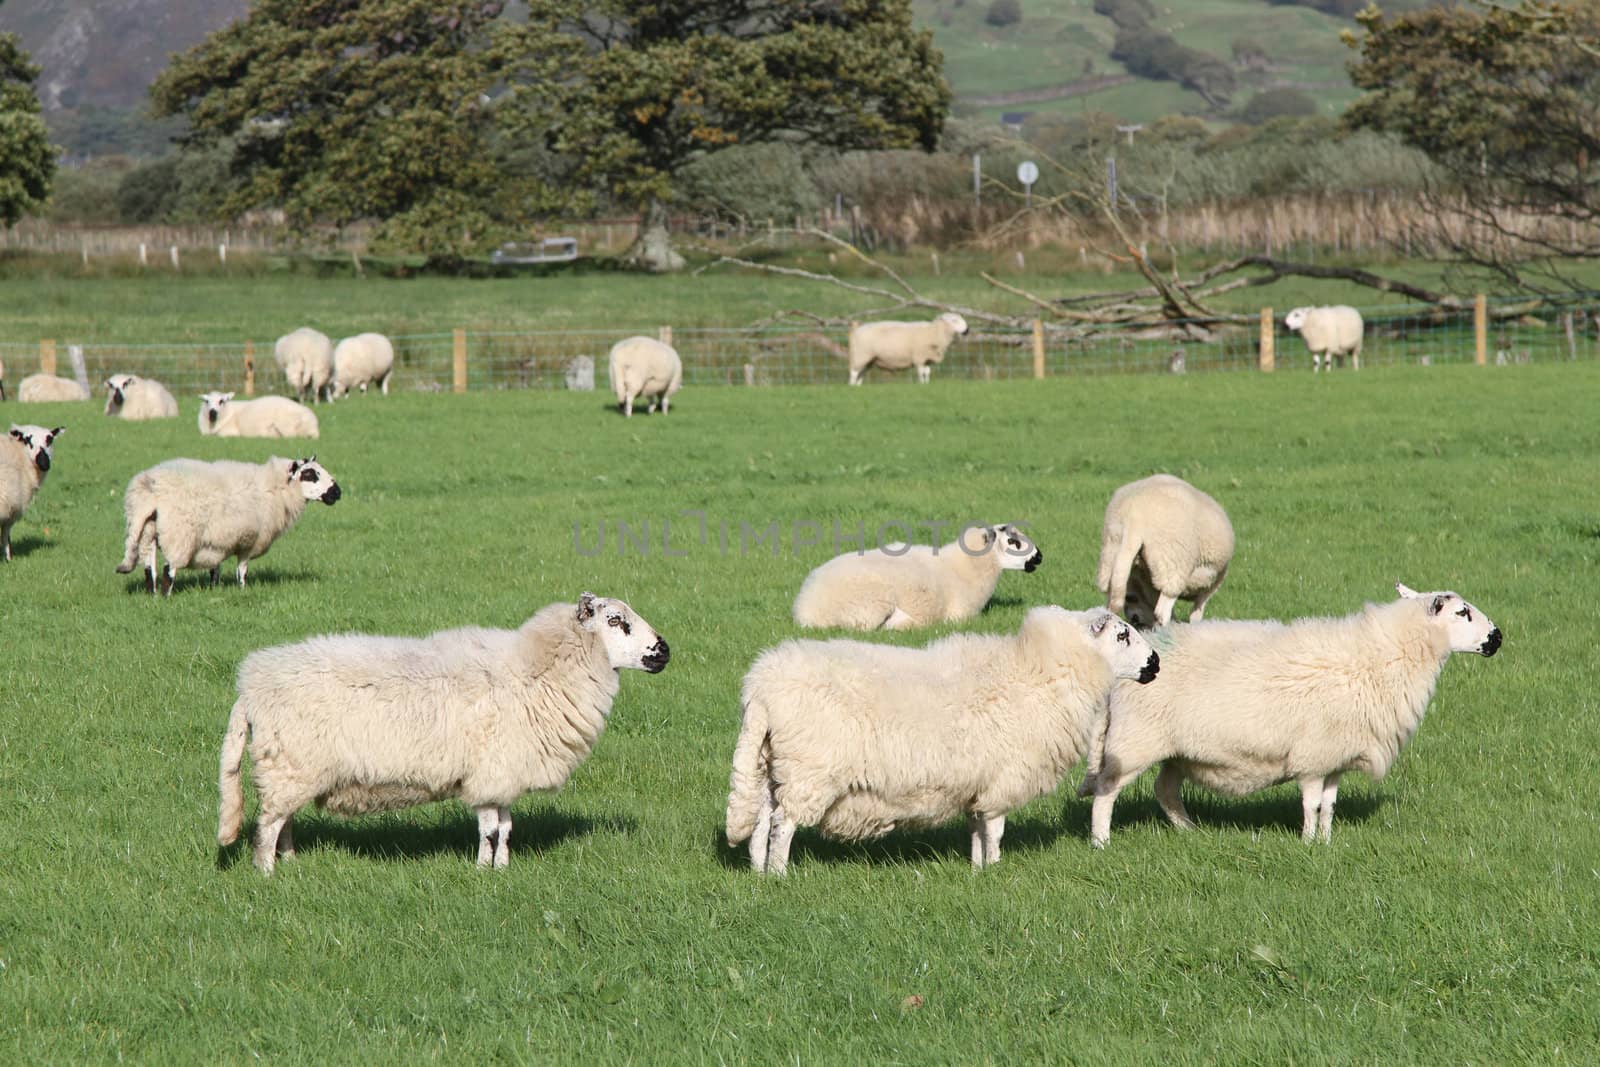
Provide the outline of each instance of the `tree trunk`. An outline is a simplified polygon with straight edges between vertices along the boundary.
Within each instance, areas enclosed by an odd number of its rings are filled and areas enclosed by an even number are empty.
[[[625,265],[658,273],[682,270],[686,265],[685,260],[671,246],[666,207],[653,198],[644,208],[641,214],[641,226],[638,236],[620,258]]]

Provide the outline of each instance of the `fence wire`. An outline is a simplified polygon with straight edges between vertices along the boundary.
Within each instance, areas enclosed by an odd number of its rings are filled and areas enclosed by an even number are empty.
[[[520,332],[462,331],[468,389],[607,389],[607,354],[614,343],[629,336],[669,337],[683,360],[685,385],[767,386],[846,383],[848,331],[845,327],[681,328],[640,324],[633,328]],[[1044,327],[1042,359],[1037,359],[1033,329],[978,326],[954,342],[932,373],[936,380],[988,381],[1099,374],[1205,372],[1256,369],[1262,339],[1257,325],[1209,329],[1204,340],[1174,339],[1170,329],[1106,328],[1090,334],[1053,326]],[[272,341],[163,344],[0,342],[7,394],[14,397],[22,377],[37,372],[53,349],[58,376],[75,377],[79,358],[90,388],[99,396],[106,376],[122,372],[159,380],[180,397],[218,389],[246,393],[247,358],[253,362],[253,390],[257,395],[289,391],[272,358]],[[1597,296],[1523,314],[1495,313],[1519,306],[1516,300],[1491,301],[1484,361],[1501,365],[1595,359],[1600,352],[1600,300]],[[1445,312],[1413,304],[1364,308],[1363,367],[1473,363],[1478,350],[1472,310]],[[451,391],[455,381],[457,338],[455,331],[394,337],[396,360],[390,391]],[[1311,358],[1301,338],[1285,329],[1281,313],[1274,318],[1276,365],[1283,372],[1311,368]],[[915,383],[915,374],[870,369],[867,383]]]

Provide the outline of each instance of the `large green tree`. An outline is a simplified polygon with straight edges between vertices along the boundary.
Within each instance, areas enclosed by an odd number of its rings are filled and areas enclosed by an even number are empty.
[[[47,129],[40,115],[41,106],[33,87],[39,72],[13,34],[0,34],[0,221],[7,227],[14,225],[23,215],[38,211],[49,197],[56,169],[56,149],[51,145]]]
[[[576,190],[638,205],[645,221],[629,259],[655,270],[681,266],[666,234],[666,209],[676,194],[675,176],[688,164],[730,146],[780,141],[851,149],[935,147],[951,98],[930,33],[913,29],[910,0],[600,0],[581,4],[563,0],[529,0],[527,22],[509,27],[504,40],[507,64],[516,69],[506,109],[524,131],[543,137],[554,152],[572,162]]]
[[[1451,235],[1459,254],[1515,283],[1528,283],[1526,263],[1550,265],[1571,257],[1600,257],[1600,3],[1590,0],[1569,4],[1524,0],[1517,6],[1489,5],[1429,9],[1390,18],[1370,6],[1356,17],[1363,30],[1345,37],[1360,54],[1350,67],[1354,84],[1368,92],[1345,113],[1348,126],[1386,131],[1426,153],[1448,176],[1443,195],[1453,209],[1465,208],[1476,224]],[[1530,216],[1563,223],[1531,227]]]
[[[184,141],[196,148],[219,146],[228,152],[234,185],[222,208],[229,213],[264,207],[281,208],[299,228],[320,222],[341,225],[368,218],[379,221],[379,239],[436,256],[454,256],[480,239],[496,208],[513,203],[491,154],[492,110],[488,100],[500,74],[491,38],[504,3],[491,0],[257,0],[247,16],[174,59],[151,88],[156,113],[183,116],[190,127]]]

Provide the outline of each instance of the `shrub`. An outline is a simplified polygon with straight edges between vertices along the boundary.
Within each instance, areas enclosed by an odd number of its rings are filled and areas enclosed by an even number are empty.
[[[1312,97],[1301,91],[1290,88],[1266,90],[1256,93],[1240,112],[1239,118],[1248,125],[1257,126],[1276,118],[1312,116],[1318,114],[1318,105]]]
[[[1020,22],[1022,18],[1022,12],[1020,0],[993,0],[985,15],[985,21],[990,25],[997,27],[1009,26]]]
[[[1156,18],[1156,10],[1151,0],[1094,0],[1093,11],[1108,18],[1121,30],[1142,29]]]

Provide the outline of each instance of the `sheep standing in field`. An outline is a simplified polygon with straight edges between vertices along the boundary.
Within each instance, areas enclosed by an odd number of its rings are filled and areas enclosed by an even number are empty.
[[[176,399],[160,382],[125,374],[117,374],[106,378],[107,400],[104,413],[109,416],[138,421],[174,417],[179,414]]]
[[[331,340],[324,334],[310,327],[301,327],[277,339],[274,346],[274,359],[299,401],[303,403],[309,397],[315,402],[320,402],[333,374],[333,349]]]
[[[253,860],[262,873],[271,873],[278,854],[293,856],[292,817],[309,802],[346,816],[398,808],[454,797],[475,809],[478,819],[478,866],[508,867],[512,803],[528,791],[556,791],[590,752],[606,724],[623,668],[659,673],[669,661],[668,644],[624,602],[583,593],[578,602],[549,604],[515,630],[462,628],[411,639],[345,633],[261,650],[247,656],[239,671],[238,692],[221,749],[218,841],[225,846],[237,839],[244,807],[240,771],[247,737],[260,804]]]
[[[394,352],[392,342],[385,335],[369,332],[342,339],[333,351],[333,375],[329,391],[330,400],[341,398],[357,386],[364,395],[369,384],[377,383],[385,396],[388,392],[388,387],[394,364]]]
[[[851,329],[848,342],[849,384],[859,385],[867,368],[874,365],[885,370],[902,370],[915,366],[919,383],[927,384],[931,377],[931,365],[940,363],[956,337],[968,333],[968,325],[961,315],[947,311],[929,322],[908,322],[886,321],[858,324]]]
[[[331,506],[343,495],[339,485],[314,456],[301,461],[274,457],[261,465],[222,460],[208,463],[190,459],[173,459],[134,475],[124,495],[127,532],[124,560],[116,567],[118,573],[127,574],[143,559],[147,590],[156,592],[157,550],[167,558],[161,577],[161,594],[170,596],[174,583],[174,569],[207,568],[212,585],[218,582],[220,564],[229,557],[237,557],[237,583],[244,588],[248,562],[265,554],[273,542],[293,525],[311,499]]]
[[[250,400],[234,401],[235,392],[210,392],[201,394],[202,403],[198,416],[198,427],[201,434],[231,437],[299,437],[318,438],[320,434],[317,416],[306,406],[285,397],[269,396]]]
[[[1453,592],[1418,593],[1397,584],[1400,599],[1341,618],[1304,619],[1288,624],[1271,621],[1205,622],[1172,628],[1161,648],[1163,685],[1148,692],[1124,685],[1113,688],[1103,743],[1093,745],[1086,784],[1093,794],[1092,843],[1103,848],[1108,840],[1113,806],[1120,790],[1152,764],[1163,762],[1154,786],[1157,800],[1169,820],[1180,829],[1193,828],[1179,791],[1186,778],[1224,794],[1243,795],[1287,781],[1298,782],[1302,796],[1304,841],[1328,840],[1340,776],[1354,770],[1381,780],[1421,722],[1446,659],[1455,651],[1494,656],[1503,638],[1493,622]]]
[[[816,825],[825,835],[851,840],[879,837],[902,825],[934,825],[966,813],[971,824],[971,864],[980,868],[998,862],[1006,814],[1051,789],[1086,752],[1090,729],[1116,678],[1151,682],[1160,667],[1157,655],[1138,632],[1103,610],[1072,612],[1054,606],[1031,609],[1016,635],[953,634],[918,650],[851,641],[788,641],[761,655],[743,681],[743,722],[734,755],[725,823],[730,846],[748,840],[753,869],[783,874],[796,827]]]
[[[18,399],[21,403],[86,401],[90,399],[89,391],[73,379],[39,373],[25,377],[19,384]]]
[[[1182,479],[1160,473],[1120,487],[1112,496],[1104,517],[1101,552],[1096,579],[1099,590],[1107,596],[1106,608],[1142,628],[1168,625],[1177,599],[1193,601],[1190,621],[1201,621],[1207,603],[1224,580],[1234,549],[1234,532],[1226,513],[1214,499]]]
[[[1352,368],[1359,371],[1359,359],[1363,343],[1364,325],[1362,317],[1355,308],[1344,305],[1337,306],[1303,307],[1292,309],[1285,318],[1285,325],[1290,330],[1299,332],[1312,355],[1314,373],[1321,369],[1333,370],[1336,357],[1342,366],[1344,356],[1350,355]]]
[[[663,414],[668,414],[671,396],[682,388],[682,359],[673,347],[655,339],[643,336],[635,336],[620,341],[611,348],[608,357],[609,384],[625,417],[631,417],[634,401],[642,396],[648,398],[647,413],[654,413],[658,400]]]
[[[0,558],[7,562],[12,560],[10,530],[27,508],[51,468],[54,440],[64,433],[64,427],[49,429],[35,425],[12,425],[7,437],[0,439]]]
[[[1034,571],[1042,561],[1042,554],[1016,525],[1002,524],[993,527],[967,526],[952,543],[939,547],[891,543],[873,551],[845,553],[817,567],[807,576],[793,605],[794,622],[804,627],[838,626],[861,630],[914,628],[969,618],[984,610],[1004,570]]]

